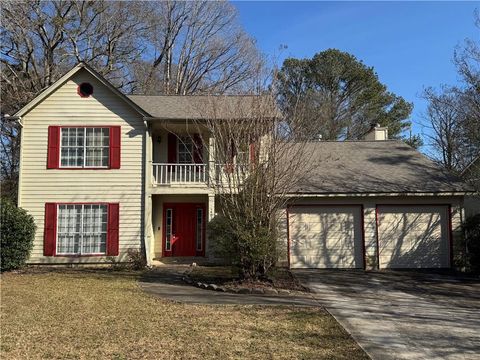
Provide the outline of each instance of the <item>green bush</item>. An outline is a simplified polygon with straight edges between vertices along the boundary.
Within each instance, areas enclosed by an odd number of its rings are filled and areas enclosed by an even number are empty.
[[[466,250],[466,257],[467,269],[472,272],[476,273],[480,273],[480,213],[474,216],[467,219],[464,225],[465,240]]]
[[[227,218],[221,215],[216,215],[209,223],[207,229],[209,242],[215,256],[238,266],[238,262],[235,255],[238,254],[238,240]]]
[[[36,228],[33,217],[27,213],[24,209],[16,207],[12,202],[6,199],[2,199],[1,210],[1,262],[0,267],[2,272],[19,268],[23,266],[28,258],[32,249]]]
[[[267,272],[275,263],[278,257],[278,250],[277,235],[276,231],[257,220],[250,220],[246,218],[242,221],[233,221],[221,215],[217,215],[209,224],[209,238],[212,242],[215,255],[229,261],[230,263],[239,267],[241,277],[245,279],[250,278],[259,278],[265,276]]]

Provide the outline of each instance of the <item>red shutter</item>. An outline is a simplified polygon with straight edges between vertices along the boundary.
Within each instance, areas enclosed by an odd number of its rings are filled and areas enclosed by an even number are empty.
[[[46,203],[45,206],[44,236],[44,256],[55,256],[56,238],[56,233],[57,211],[57,205],[54,203]]]
[[[237,153],[236,150],[236,145],[233,139],[231,139],[230,142],[230,159],[233,163],[233,161]]]
[[[255,163],[256,154],[255,151],[255,145],[256,145],[255,143],[251,143],[250,146],[249,152],[250,158],[250,163],[253,164]]]
[[[111,126],[110,129],[110,169],[119,169],[121,161],[121,126]]]
[[[168,153],[167,155],[168,159],[168,163],[176,163],[177,159],[177,138],[175,134],[169,133],[168,136]]]
[[[47,163],[47,169],[55,169],[59,167],[60,139],[60,126],[48,126],[48,140]]]
[[[119,204],[108,204],[108,223],[107,246],[107,256],[117,256],[119,253]]]
[[[199,134],[194,134],[193,139],[194,146],[194,150],[193,159],[195,164],[198,164],[203,163],[203,143],[201,138]]]

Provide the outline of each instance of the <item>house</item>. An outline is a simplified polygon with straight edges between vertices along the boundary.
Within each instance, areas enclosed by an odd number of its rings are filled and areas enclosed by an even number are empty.
[[[465,211],[467,217],[473,216],[480,213],[480,154],[462,171],[462,178],[464,178],[467,183],[471,184],[476,191],[476,194],[465,196]]]
[[[218,195],[210,182],[216,161],[212,156],[215,139],[197,129],[192,141],[183,136],[191,131],[190,120],[208,116],[199,110],[209,97],[149,96],[125,96],[88,65],[81,62],[15,114],[22,127],[18,204],[33,215],[38,228],[29,262],[35,264],[101,263],[113,259],[123,262],[129,249],[144,249],[148,262],[170,256],[213,258],[205,229],[215,215]],[[452,266],[452,247],[463,217],[463,197],[471,189],[460,180],[443,173],[422,155],[401,142],[387,140],[387,128],[374,128],[365,141],[345,142],[311,142],[309,158],[322,159],[322,166],[291,189],[291,201],[285,210],[284,238],[288,249],[287,261],[291,267],[363,268],[443,268]],[[232,103],[243,108],[247,117],[255,97],[241,96],[220,97],[217,117],[230,116],[226,110]]]

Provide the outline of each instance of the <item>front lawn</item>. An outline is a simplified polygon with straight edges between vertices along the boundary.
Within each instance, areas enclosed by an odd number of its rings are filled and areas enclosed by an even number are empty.
[[[70,270],[31,271],[23,273],[6,273],[1,275],[1,337],[0,358],[9,359],[61,358],[76,359],[104,358],[111,359],[209,359],[213,358],[284,359],[294,358],[367,359],[366,355],[344,330],[330,315],[321,309],[294,307],[238,306],[201,306],[174,303],[154,298],[142,292],[136,282],[140,273],[85,270]]]

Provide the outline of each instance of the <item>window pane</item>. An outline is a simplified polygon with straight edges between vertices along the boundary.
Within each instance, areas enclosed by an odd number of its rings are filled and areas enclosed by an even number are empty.
[[[170,251],[171,250],[171,246],[172,226],[172,214],[173,210],[171,209],[167,209],[166,212],[166,229],[165,227],[166,234],[165,232],[166,236],[165,247],[167,251]]]
[[[102,154],[101,166],[103,166],[107,167],[109,164],[109,149],[108,147],[103,149]]]
[[[84,205],[83,228],[83,240],[82,253],[87,254],[94,254],[105,253],[106,245],[106,231],[107,205]],[[102,224],[105,219],[105,225]]]
[[[109,128],[103,128],[102,131],[102,145],[105,146],[109,146],[110,142],[109,141]]]
[[[178,144],[178,163],[193,163],[193,148],[192,139],[189,137],[183,137],[179,139]]]
[[[60,205],[58,209],[58,230],[57,253],[62,254],[79,254],[79,249],[81,237],[80,229],[81,221],[81,215],[82,205]]]

